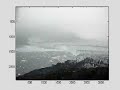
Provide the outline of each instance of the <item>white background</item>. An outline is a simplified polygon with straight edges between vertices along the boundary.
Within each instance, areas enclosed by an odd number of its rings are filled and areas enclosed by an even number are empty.
[[[112,89],[119,90],[120,88],[119,84],[120,76],[120,69],[119,71],[120,65],[119,66],[120,61],[119,50],[120,42],[119,40],[120,36],[120,32],[119,23],[120,17],[119,19],[120,14],[119,10],[120,6],[118,0],[0,0],[0,42],[0,61],[1,59],[0,66],[0,89],[3,90],[21,90],[21,89],[25,90],[42,89],[42,90],[53,89],[59,90],[63,89],[67,89],[72,90],[72,89],[79,90],[77,89],[86,90],[104,90],[102,89],[109,90],[114,90]],[[8,65],[14,65],[15,63],[15,61],[14,54],[9,54],[9,52],[8,51],[15,48],[14,41],[15,43],[14,39],[9,39],[9,35],[12,34],[14,34],[15,28],[14,24],[11,24],[10,21],[15,19],[15,6],[109,6],[110,8],[110,33],[109,31],[110,38],[109,36],[110,42],[110,65],[110,72],[109,77],[110,75],[110,79],[109,81],[105,81],[105,84],[97,84],[97,82],[95,81],[91,81],[91,84],[84,84],[84,82],[82,81],[76,81],[76,84],[74,85],[68,84],[68,81],[63,81],[62,84],[55,84],[55,81],[48,81],[48,84],[42,84],[38,81],[33,81],[33,84],[27,84],[27,81],[16,81],[15,78],[15,69],[10,69],[9,70]]]

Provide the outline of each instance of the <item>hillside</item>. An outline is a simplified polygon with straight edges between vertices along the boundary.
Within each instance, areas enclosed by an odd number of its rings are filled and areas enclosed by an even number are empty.
[[[83,60],[78,62],[79,61],[72,60],[68,60],[63,63],[57,63],[57,64],[50,67],[43,68],[34,70],[21,76],[19,76],[15,79],[20,80],[109,80],[109,65],[101,61],[97,61],[92,59],[93,58],[87,58]]]

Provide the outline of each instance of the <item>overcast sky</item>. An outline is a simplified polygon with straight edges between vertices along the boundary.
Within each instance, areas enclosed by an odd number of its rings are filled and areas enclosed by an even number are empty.
[[[91,41],[91,44],[96,42],[98,41],[105,44],[102,45],[106,45],[107,43],[108,37],[107,39],[108,33],[108,24],[107,19],[108,21],[108,16],[107,7],[88,7],[90,8],[82,7],[77,7],[73,8],[67,7],[63,7],[57,8],[53,7],[47,8],[49,7],[44,8],[40,7],[30,7],[32,8],[24,7],[20,7],[16,8],[16,21],[17,19],[16,28],[16,46],[19,47],[26,45],[35,45],[35,43],[45,43],[49,42],[54,43],[68,43],[72,42],[81,43],[87,43]]]

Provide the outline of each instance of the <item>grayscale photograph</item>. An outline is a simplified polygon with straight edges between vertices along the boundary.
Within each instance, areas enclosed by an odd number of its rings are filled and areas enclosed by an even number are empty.
[[[17,6],[15,9],[15,18],[16,24],[15,22],[16,46],[16,80],[109,80],[109,24],[108,22],[109,18],[108,11],[108,7],[53,7],[27,7]]]

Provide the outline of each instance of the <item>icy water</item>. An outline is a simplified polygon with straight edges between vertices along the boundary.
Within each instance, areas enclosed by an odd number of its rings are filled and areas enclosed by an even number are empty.
[[[107,47],[93,46],[81,46],[83,45],[79,46],[80,45],[76,46],[59,46],[59,49],[58,47],[53,49],[47,49],[36,47],[30,46],[26,46],[22,48],[18,48],[16,52],[16,68],[17,66],[16,72],[17,76],[22,75],[36,69],[45,68],[43,67],[48,67],[55,64],[59,62],[61,62],[61,63],[67,60],[74,60],[78,59],[80,61],[87,57],[90,57],[96,60],[102,60],[106,62],[107,64],[108,56],[108,49]]]

